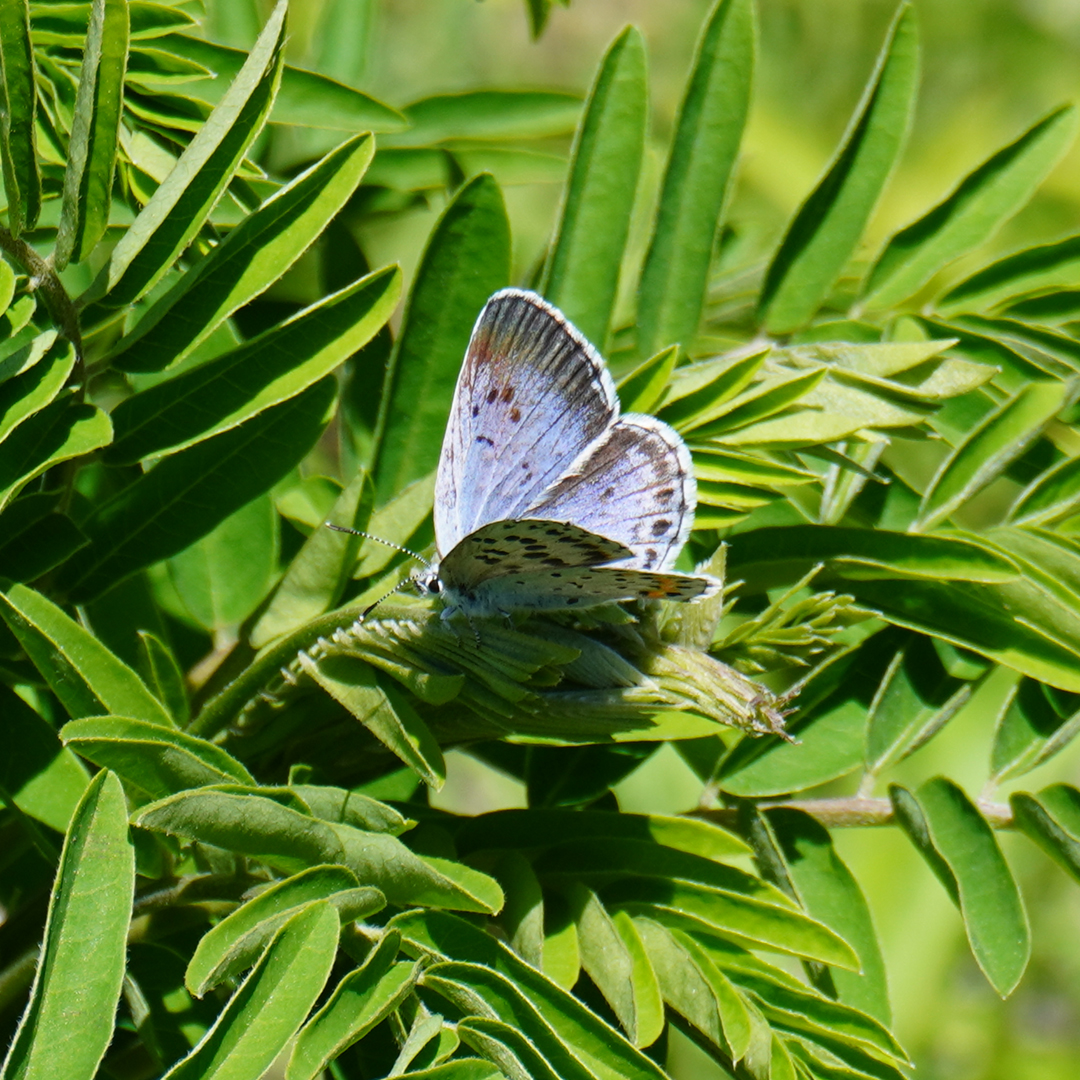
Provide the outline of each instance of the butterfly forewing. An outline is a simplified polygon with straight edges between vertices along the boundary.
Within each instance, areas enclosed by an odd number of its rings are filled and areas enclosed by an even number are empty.
[[[461,592],[471,592],[484,582],[497,578],[505,582],[517,576],[545,581],[552,571],[597,566],[630,558],[632,552],[620,543],[565,522],[526,519],[493,522],[481,527],[460,541],[439,564],[439,577],[447,588]]]
[[[691,528],[696,502],[696,491],[690,455],[680,437],[667,425],[649,416],[626,415],[599,437],[528,513],[532,516],[572,521],[587,529],[623,543],[633,551],[633,556],[621,568],[656,570],[668,568],[680,551]]]
[[[618,416],[618,401],[612,381],[600,355],[556,310],[532,293],[509,289],[492,296],[475,326],[457,386],[438,467],[435,497],[436,542],[441,555],[446,553],[465,537],[490,521],[523,517],[541,495]]]

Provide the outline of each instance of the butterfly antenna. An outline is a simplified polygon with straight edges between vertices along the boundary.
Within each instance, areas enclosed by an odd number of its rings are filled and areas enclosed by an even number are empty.
[[[362,612],[357,620],[358,623],[363,623],[372,611],[390,597],[412,583],[413,578],[409,577],[401,581],[392,589],[387,592],[366,608]]]
[[[363,531],[326,522],[325,526],[335,531],[353,534],[382,544],[407,555],[430,567],[430,562],[422,555],[410,549]]]

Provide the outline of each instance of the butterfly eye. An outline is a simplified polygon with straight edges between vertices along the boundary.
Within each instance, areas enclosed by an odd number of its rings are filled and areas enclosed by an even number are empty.
[[[441,582],[436,578],[431,578],[427,584],[427,589],[432,594],[438,595],[441,591]]]

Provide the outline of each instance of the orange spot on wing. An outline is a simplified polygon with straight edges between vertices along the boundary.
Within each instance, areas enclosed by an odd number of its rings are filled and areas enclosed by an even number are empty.
[[[654,589],[649,591],[646,595],[648,598],[661,599],[679,592],[679,584],[677,580],[672,578],[661,578]]]

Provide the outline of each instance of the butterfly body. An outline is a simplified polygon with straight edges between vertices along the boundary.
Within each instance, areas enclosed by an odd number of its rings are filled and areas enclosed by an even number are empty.
[[[534,293],[507,288],[490,298],[476,323],[455,392],[436,476],[435,525],[438,559],[414,580],[421,593],[441,596],[444,620],[460,614],[469,619],[521,610],[569,610],[633,598],[689,600],[714,594],[721,585],[711,577],[675,573],[670,569],[691,529],[697,496],[689,452],[676,431],[649,415],[621,415],[615,386],[601,356],[559,312]]]

